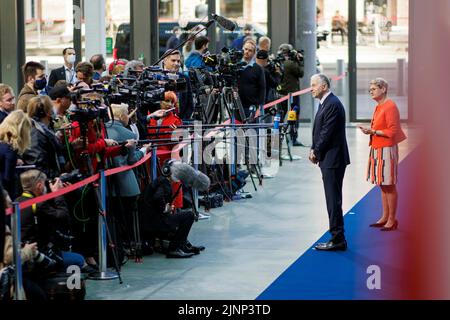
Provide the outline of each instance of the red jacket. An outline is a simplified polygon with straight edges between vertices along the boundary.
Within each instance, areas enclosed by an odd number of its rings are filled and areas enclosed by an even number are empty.
[[[106,158],[120,155],[122,150],[122,146],[118,146],[108,147],[104,139],[106,135],[105,129],[102,125],[100,129],[95,121],[88,121],[87,138],[87,148],[75,154],[75,159],[81,172],[87,172],[87,167],[81,157],[81,154],[87,152],[92,162],[93,172],[95,173],[99,169],[105,167],[105,162]],[[81,130],[78,121],[73,121],[69,141],[72,142],[81,137]]]
[[[387,100],[382,104],[377,106],[374,112],[371,124],[371,128],[374,130],[378,130],[382,131],[388,137],[372,135],[370,141],[369,145],[376,149],[384,147],[388,147],[393,146],[401,142],[407,138],[401,127],[399,111],[395,103],[391,100]]]

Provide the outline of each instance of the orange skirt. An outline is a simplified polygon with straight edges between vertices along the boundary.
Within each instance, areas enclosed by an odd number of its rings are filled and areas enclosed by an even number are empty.
[[[371,147],[370,151],[368,164],[367,171],[367,181],[373,184],[378,185],[397,185],[398,165],[399,156],[398,153],[398,147],[399,146],[395,145],[390,147],[376,148]]]

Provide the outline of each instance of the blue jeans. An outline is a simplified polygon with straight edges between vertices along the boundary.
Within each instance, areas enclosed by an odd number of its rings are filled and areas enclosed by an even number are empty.
[[[84,266],[85,262],[83,256],[77,253],[71,252],[67,252],[63,251],[62,254],[63,261],[64,265],[65,270],[66,269],[70,266],[75,265],[80,267],[81,268]]]

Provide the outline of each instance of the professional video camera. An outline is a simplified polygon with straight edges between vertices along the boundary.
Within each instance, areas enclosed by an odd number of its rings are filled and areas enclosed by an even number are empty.
[[[278,55],[274,57],[270,57],[268,63],[267,68],[271,73],[275,73],[277,69],[278,68],[282,74],[284,71],[284,65],[283,63],[285,60],[284,56],[280,55]]]
[[[99,83],[92,86],[92,88],[76,88],[76,90],[72,91],[70,97],[72,104],[68,111],[70,115],[69,117],[71,121],[77,121],[81,123],[85,123],[97,119],[101,119],[106,122],[109,118],[108,113],[108,107],[102,103],[102,99],[107,99],[109,92],[109,88],[103,84]]]
[[[277,59],[279,61],[284,61],[285,59],[286,54],[288,58],[288,59],[295,62],[299,63],[300,65],[304,65],[304,59],[303,54],[304,56],[304,50],[300,50],[292,49],[293,50],[289,50],[289,51],[287,54],[282,52],[278,52]]]
[[[243,52],[233,49],[229,49],[224,47],[221,54],[208,55],[203,58],[205,65],[211,68],[214,68],[218,74],[218,80],[225,83],[225,86],[231,86],[235,85],[240,72],[242,71],[246,63],[242,61],[243,56]]]
[[[186,80],[177,74],[165,71],[158,67],[146,67],[142,73],[133,75],[126,77],[119,75],[113,78],[110,85],[111,90],[110,99],[110,103],[126,103],[132,106],[140,107],[144,105],[150,106],[155,104],[159,104],[160,100],[164,100],[164,93],[167,91],[183,92],[187,90],[187,85]]]

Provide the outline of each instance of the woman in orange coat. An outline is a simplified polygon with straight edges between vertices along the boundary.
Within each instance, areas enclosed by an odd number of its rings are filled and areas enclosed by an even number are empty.
[[[375,223],[369,226],[379,228],[383,231],[389,231],[396,230],[398,226],[396,215],[398,196],[397,187],[396,189],[398,166],[398,143],[406,139],[406,136],[401,128],[400,117],[399,111],[395,103],[391,100],[387,98],[388,84],[385,79],[380,78],[371,81],[369,91],[371,96],[377,103],[372,119],[370,128],[360,127],[363,133],[370,136],[370,153],[367,174],[367,180],[376,185],[380,186],[382,193],[383,214],[381,218]]]

